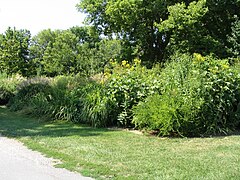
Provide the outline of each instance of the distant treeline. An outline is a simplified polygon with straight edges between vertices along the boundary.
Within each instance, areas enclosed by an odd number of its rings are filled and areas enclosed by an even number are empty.
[[[32,38],[29,30],[18,30],[14,28],[8,28],[4,34],[0,35],[0,40],[1,44],[0,49],[0,63],[1,71],[10,75],[18,73],[24,76],[31,76],[40,75],[53,76],[79,73],[83,75],[89,75],[101,72],[109,59],[115,59],[120,57],[121,45],[119,40],[109,40],[100,36],[93,27],[73,27],[68,30],[57,30],[53,31],[49,29],[41,31],[41,32]]]

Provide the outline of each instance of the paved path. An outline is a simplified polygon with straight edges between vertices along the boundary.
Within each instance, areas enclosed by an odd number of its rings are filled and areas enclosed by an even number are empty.
[[[91,180],[91,178],[84,177],[79,174],[68,171],[65,169],[53,168],[54,160],[45,157],[39,153],[28,149],[21,143],[15,140],[3,137],[0,137],[0,179],[3,180]]]

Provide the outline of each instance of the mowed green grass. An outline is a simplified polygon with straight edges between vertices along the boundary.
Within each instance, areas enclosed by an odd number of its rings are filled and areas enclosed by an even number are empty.
[[[60,121],[51,123],[41,122],[35,118],[25,117],[16,113],[10,112],[5,108],[0,108],[0,133],[6,136],[16,138],[26,144],[29,148],[39,151],[48,156],[61,160],[62,164],[56,166],[66,168],[70,170],[79,172],[86,176],[90,176],[97,179],[147,179],[151,180],[156,179],[214,179],[219,180],[240,179],[240,136],[235,136],[208,138],[161,138],[137,134],[120,130],[96,129],[81,125]]]

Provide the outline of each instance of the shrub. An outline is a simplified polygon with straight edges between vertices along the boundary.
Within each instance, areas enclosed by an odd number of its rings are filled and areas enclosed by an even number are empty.
[[[0,105],[7,105],[11,98],[14,97],[16,91],[17,85],[21,82],[22,78],[21,77],[16,75],[16,76],[9,77],[5,74],[0,74]]]
[[[123,61],[121,65],[117,65],[113,68],[112,73],[106,82],[107,96],[112,98],[114,106],[114,110],[111,112],[113,113],[112,117],[116,120],[117,124],[125,126],[132,126],[131,119],[132,121],[132,110],[131,112],[132,107],[145,98],[149,95],[154,93],[159,90],[159,86],[160,82],[159,77],[158,79],[159,73],[158,68],[153,69],[149,70],[144,67],[140,65],[140,60],[136,59],[133,65],[129,65],[127,61]]]
[[[17,92],[15,96],[11,100],[9,104],[11,110],[18,111],[23,110],[27,113],[32,114],[42,115],[47,114],[46,110],[48,109],[47,104],[48,100],[50,97],[50,80],[46,78],[33,78],[26,80],[19,84],[17,88]]]
[[[193,136],[207,134],[211,134],[226,133],[238,127],[239,123],[239,105],[240,101],[239,96],[240,90],[239,86],[240,78],[237,72],[229,66],[228,61],[220,61],[210,57],[205,58],[198,54],[195,54],[193,58],[188,55],[183,55],[173,58],[176,59],[168,64],[161,74],[162,87],[160,93],[149,97],[144,101],[135,106],[133,111],[134,113],[133,123],[141,129],[156,130],[158,131],[159,135],[166,135],[177,134],[183,136]]]
[[[16,96],[11,100],[10,107],[12,110],[19,111],[36,116],[41,118],[56,119],[62,119],[77,122],[86,123],[96,127],[112,125],[112,118],[110,117],[111,111],[111,100],[108,96],[104,87],[104,85],[87,79],[79,78],[78,76],[74,77],[68,76],[59,76],[51,79],[47,78],[35,78],[29,79],[20,84]]]
[[[174,134],[183,135],[188,134],[195,133],[200,130],[198,130],[196,125],[198,120],[197,115],[202,103],[202,99],[199,95],[198,92],[201,87],[201,80],[199,71],[192,71],[194,65],[191,63],[191,59],[188,55],[184,55],[180,57],[174,57],[175,60],[167,64],[165,69],[162,72],[160,76],[161,82],[161,86],[160,93],[149,97],[144,101],[135,106],[133,110],[134,114],[133,123],[138,127],[142,129],[146,128],[150,130],[157,130],[159,134],[164,136]]]
[[[202,64],[201,66],[205,67],[206,76],[204,78],[204,92],[203,96],[204,100],[204,103],[201,110],[201,114],[200,114],[203,118],[204,126],[208,127],[207,128],[207,133],[214,134],[219,133],[223,133],[225,134],[232,130],[235,130],[238,126],[240,122],[240,76],[238,72],[234,67],[230,67],[227,60],[218,61],[208,57]]]
[[[71,120],[75,117],[76,109],[74,102],[73,97],[71,92],[76,84],[77,78],[76,79],[70,76],[58,76],[53,79],[45,78],[35,78],[29,79],[20,84],[18,91],[16,95],[12,100],[10,104],[10,109],[17,111],[21,110],[25,113],[33,115],[39,117],[45,117],[49,119],[58,119]]]

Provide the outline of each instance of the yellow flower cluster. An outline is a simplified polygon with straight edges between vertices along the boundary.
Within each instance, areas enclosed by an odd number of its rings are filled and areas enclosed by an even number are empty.
[[[205,60],[205,59],[201,54],[195,53],[193,54],[195,62],[204,62]]]
[[[122,63],[122,67],[129,68],[132,66],[127,62],[129,61],[123,60]]]
[[[110,64],[115,67],[117,64],[118,64],[116,60],[112,59],[110,59]]]
[[[141,65],[141,60],[137,58],[135,58],[134,61],[134,65]]]

